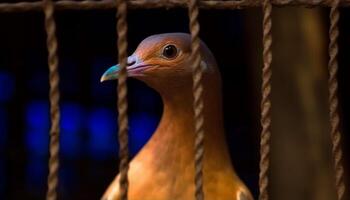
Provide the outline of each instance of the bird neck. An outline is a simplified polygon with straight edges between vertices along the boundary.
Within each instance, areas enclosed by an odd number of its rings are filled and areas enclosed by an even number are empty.
[[[187,166],[193,166],[195,133],[194,129],[193,108],[193,98],[192,87],[177,87],[166,90],[159,91],[163,101],[164,106],[162,118],[156,131],[150,140],[142,150],[138,156],[139,160],[145,158],[154,166],[166,170],[163,163],[170,163],[174,164],[172,168],[167,170],[174,170],[192,169]],[[205,142],[204,140],[205,151],[204,168],[210,161],[210,165],[219,165],[227,166],[231,170],[231,163],[224,134],[222,110],[221,87],[220,83],[215,84],[215,82],[203,81],[204,85],[203,99],[204,101],[204,126]],[[212,158],[215,158],[215,162],[212,162]],[[217,168],[221,166],[213,166]]]
[[[193,146],[195,137],[194,124],[195,123],[194,119],[193,96],[192,87],[186,87],[170,95],[164,94],[163,97],[164,108],[163,115],[159,128],[154,134],[159,134],[158,138],[171,139],[169,142],[176,141],[180,142],[176,145],[180,147],[189,148],[189,152],[193,151]],[[204,120],[204,127],[206,146],[211,146],[222,145],[225,141],[223,125],[223,121],[221,95],[221,88],[214,85],[204,85],[203,100],[204,106],[203,110]],[[171,128],[167,131],[162,131],[162,128]]]

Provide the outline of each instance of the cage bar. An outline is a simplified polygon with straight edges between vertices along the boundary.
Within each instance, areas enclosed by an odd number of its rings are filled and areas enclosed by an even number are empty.
[[[109,0],[96,1],[88,0],[82,1],[64,0],[54,2],[55,10],[103,10],[114,9],[116,6],[116,2]],[[199,0],[198,4],[199,8],[204,9],[227,9],[231,10],[236,9],[241,9],[249,7],[259,7],[263,5],[263,0],[239,0],[241,1],[233,0]],[[163,8],[173,8],[180,7],[184,8],[187,7],[187,0],[128,0],[127,3],[128,9],[140,9]],[[37,1],[39,2],[30,2],[8,3],[0,3],[0,12],[20,12],[37,11],[41,11],[44,3]],[[332,6],[332,1],[326,0],[271,0],[271,4],[274,6],[298,6],[313,7],[317,6],[330,7]],[[350,7],[350,0],[343,0],[339,3],[339,7]]]

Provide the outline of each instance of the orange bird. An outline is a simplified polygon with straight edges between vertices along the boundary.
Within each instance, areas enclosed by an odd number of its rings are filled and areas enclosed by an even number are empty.
[[[127,71],[128,75],[144,82],[160,94],[163,102],[163,112],[161,120],[155,132],[148,142],[130,163],[128,175],[130,181],[128,194],[129,200],[189,200],[194,199],[194,142],[195,136],[194,131],[192,81],[192,67],[190,58],[191,42],[190,35],[183,33],[168,33],[150,36],[141,42],[134,53],[128,57]],[[201,66],[204,70],[203,79],[203,87],[205,130],[205,150],[203,164],[203,186],[205,198],[209,200],[253,200],[252,195],[236,174],[231,162],[224,133],[222,110],[221,79],[215,59],[206,45],[201,41],[200,51],[201,55]],[[119,179],[117,175],[103,196],[102,200],[119,200]],[[113,80],[118,78],[119,65],[115,65],[107,70],[101,78],[101,82],[107,80]]]

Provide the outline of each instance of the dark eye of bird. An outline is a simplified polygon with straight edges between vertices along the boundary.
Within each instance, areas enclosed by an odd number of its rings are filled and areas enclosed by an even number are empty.
[[[176,47],[173,45],[167,45],[163,50],[163,56],[167,58],[173,58],[177,56],[177,52],[178,52]]]

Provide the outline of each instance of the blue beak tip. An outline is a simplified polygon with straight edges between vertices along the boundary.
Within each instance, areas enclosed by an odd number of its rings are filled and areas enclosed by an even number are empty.
[[[103,74],[100,79],[100,82],[103,82],[109,80],[114,80],[118,78],[118,72],[120,69],[119,65],[115,65],[111,67],[106,70]]]

